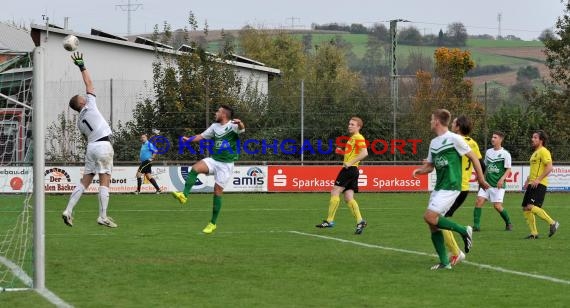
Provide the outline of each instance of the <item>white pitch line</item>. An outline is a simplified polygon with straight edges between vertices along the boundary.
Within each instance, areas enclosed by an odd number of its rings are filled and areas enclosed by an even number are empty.
[[[45,288],[44,289],[36,290],[36,292],[45,298],[57,307],[60,308],[72,308],[73,306],[67,303],[52,292],[49,289]]]
[[[434,254],[427,253],[410,250],[396,248],[364,243],[355,241],[347,240],[339,238],[296,231],[288,231],[291,233],[306,236],[313,237],[341,242],[369,248],[373,248],[404,253],[409,254],[419,255],[426,256],[433,256],[438,257]],[[504,268],[490,265],[477,263],[469,261],[462,261],[462,263],[468,264],[477,267],[505,273],[537,279],[544,280],[556,283],[565,284],[570,285],[570,281],[544,275],[533,274],[529,273],[506,269]]]
[[[25,272],[16,264],[4,257],[0,256],[0,263],[4,264],[8,268],[12,271],[13,274],[25,284],[32,287],[33,282],[32,278]],[[42,289],[34,289],[37,293],[53,304],[57,307],[62,307],[66,308],[69,307],[73,307],[60,298],[55,294],[46,288]]]

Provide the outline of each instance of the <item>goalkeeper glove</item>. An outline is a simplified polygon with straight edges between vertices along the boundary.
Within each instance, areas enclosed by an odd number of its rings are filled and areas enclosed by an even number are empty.
[[[83,55],[81,53],[77,52],[73,54],[72,55],[71,57],[75,65],[76,65],[79,67],[80,71],[84,71],[86,69],[85,67],[85,63],[83,59]]]

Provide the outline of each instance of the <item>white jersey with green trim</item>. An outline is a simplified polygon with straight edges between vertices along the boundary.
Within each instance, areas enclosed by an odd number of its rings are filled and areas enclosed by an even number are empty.
[[[509,152],[503,148],[496,150],[493,148],[491,148],[486,151],[485,156],[485,163],[486,169],[485,174],[485,178],[489,185],[493,187],[497,187],[498,182],[501,177],[505,174],[507,168],[511,168],[512,161],[511,160],[511,156]]]
[[[462,136],[449,131],[431,140],[427,160],[435,166],[437,180],[434,190],[454,190],[461,191],[462,177],[462,156],[471,151],[471,149]]]
[[[219,123],[214,123],[205,131],[201,134],[204,139],[214,139],[214,144],[211,158],[217,161],[224,162],[233,162],[238,159],[240,150],[238,147],[239,138],[238,134],[243,133],[246,129],[240,130],[238,125],[230,121],[223,125]]]

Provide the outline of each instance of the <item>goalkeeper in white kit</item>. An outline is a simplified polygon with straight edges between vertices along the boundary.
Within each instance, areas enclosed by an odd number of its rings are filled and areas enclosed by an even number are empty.
[[[83,60],[83,55],[79,53],[75,53],[71,56],[75,65],[79,67],[86,89],[86,95],[76,95],[71,98],[69,102],[69,107],[79,113],[77,125],[79,130],[86,138],[88,143],[85,158],[85,163],[84,174],[79,185],[76,186],[71,195],[67,206],[62,215],[64,223],[69,226],[73,226],[73,209],[81,197],[84,191],[88,188],[96,174],[98,174],[100,183],[99,190],[99,214],[97,220],[98,225],[114,228],[118,225],[107,214],[107,210],[109,202],[109,186],[112,172],[114,151],[110,139],[112,131],[108,123],[97,108],[96,99],[92,80]]]

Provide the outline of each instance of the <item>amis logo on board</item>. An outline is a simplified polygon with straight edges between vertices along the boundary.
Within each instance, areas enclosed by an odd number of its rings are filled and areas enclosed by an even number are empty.
[[[236,186],[260,186],[264,184],[265,182],[265,176],[261,168],[257,167],[252,167],[247,170],[245,176],[237,176],[233,178],[233,185]]]

